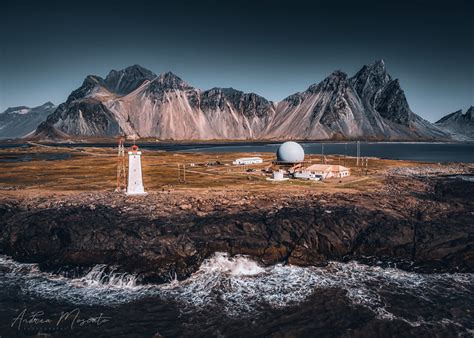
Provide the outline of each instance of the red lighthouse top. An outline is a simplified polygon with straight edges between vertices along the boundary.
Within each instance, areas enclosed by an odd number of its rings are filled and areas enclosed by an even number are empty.
[[[138,150],[138,146],[137,145],[133,145],[132,147],[132,151],[135,152],[139,151]]]

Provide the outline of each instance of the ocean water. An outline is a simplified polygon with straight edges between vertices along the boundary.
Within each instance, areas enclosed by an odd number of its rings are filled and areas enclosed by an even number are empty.
[[[166,336],[213,336],[226,335],[249,336],[291,331],[297,336],[303,336],[305,332],[318,332],[323,336],[338,336],[356,329],[366,336],[375,334],[381,327],[387,335],[412,334],[428,336],[436,334],[443,336],[472,336],[474,332],[474,274],[464,273],[422,274],[352,262],[330,262],[326,267],[301,267],[279,264],[265,268],[246,256],[231,257],[223,253],[217,253],[212,257],[204,261],[199,269],[189,279],[158,285],[141,285],[140,276],[116,272],[113,267],[98,265],[81,275],[66,277],[60,274],[41,272],[36,264],[19,263],[6,256],[0,256],[0,333],[4,336],[24,336],[37,332],[47,332],[61,336],[152,336],[157,333]],[[22,312],[25,319],[42,312],[35,317],[51,320],[49,322],[25,322],[18,319]],[[57,323],[62,314],[73,312],[72,316]],[[76,313],[79,320],[72,321]]]
[[[361,142],[361,156],[370,157],[378,157],[382,158],[434,162],[457,162],[474,163],[474,143],[446,143],[414,142]],[[268,152],[276,152],[281,142],[241,142],[219,143],[178,143],[157,142],[153,143],[145,143],[139,144],[142,149],[169,151],[204,152],[211,153],[226,152],[247,152],[251,153]],[[306,154],[321,155],[322,151],[326,154],[334,154],[352,156],[356,156],[356,142],[301,142]],[[55,145],[68,148],[73,147],[114,147],[117,145],[110,143],[88,144],[77,144],[66,143]],[[0,149],[5,148],[11,148],[12,144],[4,143],[0,143]],[[29,144],[20,144],[15,146],[29,147]]]
[[[361,142],[360,149],[362,157],[376,157],[390,159],[411,160],[429,162],[461,162],[470,163],[474,162],[474,143],[420,143],[398,142]],[[306,154],[322,155],[321,153],[328,155],[339,155],[356,156],[356,143],[352,142],[344,143],[322,143],[307,142],[301,143]],[[196,148],[186,149],[186,151],[206,152],[275,152],[281,143],[267,143],[263,144],[231,145],[220,145],[201,148]]]
[[[0,159],[0,163],[14,163],[21,162],[42,161],[48,161],[63,160],[71,158],[71,154],[67,153],[9,153],[7,154],[0,154],[1,155]]]

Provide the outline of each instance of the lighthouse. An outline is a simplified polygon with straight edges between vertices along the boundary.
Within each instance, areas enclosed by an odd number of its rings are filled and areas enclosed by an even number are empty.
[[[128,152],[129,158],[128,174],[127,195],[136,195],[145,194],[142,177],[141,160],[141,151],[138,150],[138,146],[132,145],[132,150]]]

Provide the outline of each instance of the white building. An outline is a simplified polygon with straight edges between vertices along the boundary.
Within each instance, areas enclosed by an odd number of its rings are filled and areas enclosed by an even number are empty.
[[[138,150],[138,146],[133,145],[132,150],[128,152],[129,157],[128,174],[127,195],[136,195],[145,194],[142,177],[141,158],[141,151]]]
[[[350,169],[346,167],[338,165],[314,164],[296,173],[295,174],[295,178],[300,178],[304,178],[311,179],[311,177],[321,177],[322,179],[331,178],[341,178],[345,177],[350,176]],[[297,174],[300,176],[298,177]]]
[[[322,176],[311,172],[306,170],[300,170],[302,171],[297,171],[295,172],[293,177],[299,179],[315,180],[316,181],[322,180],[323,177]]]
[[[290,178],[284,177],[284,171],[280,170],[277,171],[273,171],[272,176],[272,178],[267,178],[268,181],[285,181],[289,179]]]
[[[250,157],[246,158],[239,158],[233,161],[232,163],[235,165],[244,165],[255,164],[259,164],[263,163],[263,162],[262,158],[258,157]]]

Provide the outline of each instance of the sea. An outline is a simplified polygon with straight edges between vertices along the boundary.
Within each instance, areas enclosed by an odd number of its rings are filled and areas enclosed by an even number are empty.
[[[364,157],[374,157],[387,159],[406,160],[438,163],[455,162],[474,163],[474,142],[360,142],[360,154]],[[254,153],[267,152],[276,152],[281,142],[237,142],[215,143],[192,143],[148,142],[139,144],[142,149],[160,151],[193,152],[215,153],[224,152]],[[301,142],[306,155],[327,155],[356,156],[357,152],[356,142]],[[113,147],[117,145],[110,143],[58,143],[54,146],[69,148],[74,147]],[[10,154],[8,161],[29,161],[42,158],[26,154]],[[18,147],[29,148],[31,144],[15,144],[3,142],[0,146],[0,154],[3,149]],[[48,154],[46,160],[59,160],[67,158],[67,154]]]
[[[112,266],[98,265],[76,275],[72,274],[42,272],[36,264],[20,263],[7,256],[0,256],[0,332],[2,337],[25,337],[44,332],[56,337],[220,337],[283,336],[352,337],[404,337],[408,336],[431,337],[472,337],[474,333],[474,275],[470,273],[446,273],[424,274],[398,269],[395,263],[379,262],[369,265],[358,262],[329,262],[325,267],[302,267],[279,264],[265,267],[245,256],[231,256],[218,252],[203,262],[199,269],[187,279],[180,281],[172,278],[165,284],[141,284],[139,275],[115,272]]]

